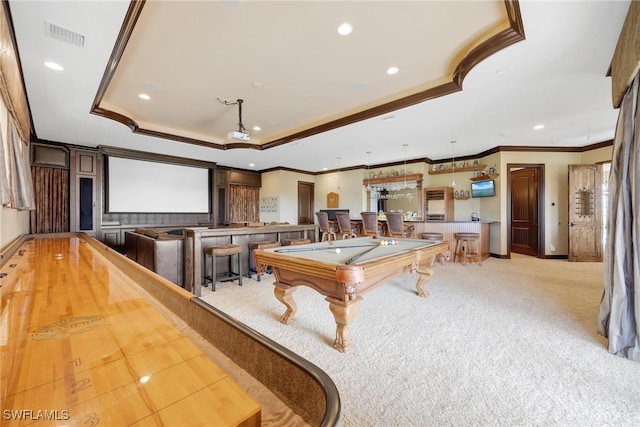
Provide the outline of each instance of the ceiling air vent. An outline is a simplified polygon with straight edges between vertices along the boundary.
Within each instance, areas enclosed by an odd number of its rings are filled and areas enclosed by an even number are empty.
[[[54,38],[66,43],[71,44],[78,47],[83,47],[84,45],[85,36],[54,24],[49,22],[45,21],[45,34],[49,37]]]

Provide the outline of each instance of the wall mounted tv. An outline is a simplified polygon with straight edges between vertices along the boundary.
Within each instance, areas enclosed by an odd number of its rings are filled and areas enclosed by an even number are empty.
[[[495,184],[494,180],[487,180],[483,181],[471,182],[471,195],[473,198],[484,197],[495,196]]]

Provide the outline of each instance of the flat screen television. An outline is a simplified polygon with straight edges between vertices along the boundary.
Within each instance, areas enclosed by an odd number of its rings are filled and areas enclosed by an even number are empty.
[[[495,196],[495,184],[494,180],[487,180],[483,181],[471,182],[471,195],[473,198],[484,197]]]

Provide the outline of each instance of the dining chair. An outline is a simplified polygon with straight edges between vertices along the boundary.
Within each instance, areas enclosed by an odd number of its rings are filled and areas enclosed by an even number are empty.
[[[316,212],[316,216],[318,221],[319,228],[322,235],[321,241],[325,241],[337,240],[337,237],[335,231],[331,225],[328,218],[328,214],[325,212]]]
[[[376,212],[361,212],[362,224],[362,230],[364,235],[369,236],[379,236],[379,226],[378,217]]]
[[[357,236],[354,229],[356,227],[352,223],[349,216],[349,212],[337,212],[335,213],[338,226],[338,232],[342,235],[342,239],[356,238]]]

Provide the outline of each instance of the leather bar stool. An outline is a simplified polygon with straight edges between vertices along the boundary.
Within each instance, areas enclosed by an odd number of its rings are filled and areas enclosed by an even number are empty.
[[[421,238],[425,240],[436,241],[444,241],[443,233],[431,232],[426,232],[421,234]],[[450,249],[438,255],[437,254],[436,258],[443,266],[445,261],[450,258]]]
[[[242,275],[241,260],[242,248],[240,245],[230,244],[225,244],[221,245],[206,246],[203,250],[205,259],[203,264],[204,270],[204,286],[206,286],[209,280],[212,284],[212,291],[216,291],[216,283],[218,280],[223,281],[238,279],[239,286],[242,286]],[[216,257],[228,257],[229,263],[229,273],[220,277],[216,271]],[[237,265],[238,269],[237,273],[233,272],[231,259],[234,255],[237,256]],[[209,257],[211,258],[211,274],[209,277],[206,273],[206,265]]]
[[[278,246],[280,246],[280,243],[274,240],[268,240],[270,241],[249,242],[247,246],[248,246],[248,261],[247,278],[251,278],[251,272],[257,272],[255,262],[253,255],[253,251],[261,245],[266,244],[272,244],[277,243]]]
[[[478,249],[479,233],[468,233],[455,233],[454,236],[456,240],[456,247],[454,257],[454,262],[462,256],[462,264],[466,266],[467,258],[472,264],[474,257],[480,266],[482,265],[481,257]]]
[[[265,242],[254,242],[249,244],[249,263],[254,265],[257,278],[257,281],[261,281],[261,276],[267,271],[268,265],[258,264],[255,259],[255,249],[265,249],[279,247],[281,246],[280,242],[276,241],[267,241]],[[248,277],[251,277],[251,268],[249,271]]]
[[[311,243],[309,239],[298,238],[295,238],[291,239],[281,239],[282,246],[300,245],[307,244]]]

